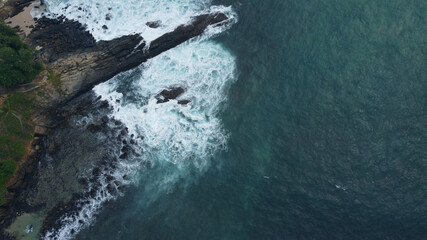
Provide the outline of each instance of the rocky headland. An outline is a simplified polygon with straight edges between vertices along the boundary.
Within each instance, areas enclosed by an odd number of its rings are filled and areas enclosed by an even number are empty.
[[[28,145],[26,154],[14,176],[8,184],[9,193],[6,199],[6,203],[0,207],[0,235],[5,239],[15,239],[4,232],[23,211],[34,211],[41,206],[50,210],[44,221],[44,228],[55,226],[55,220],[63,211],[72,211],[72,205],[71,200],[82,194],[78,189],[86,184],[83,180],[77,184],[69,183],[53,179],[37,179],[37,165],[41,156],[47,154],[61,154],[65,157],[73,154],[73,149],[59,150],[73,147],[55,141],[55,131],[62,131],[72,134],[76,134],[74,130],[63,130],[70,126],[67,121],[75,115],[81,113],[89,108],[93,111],[104,111],[106,104],[101,102],[88,93],[95,85],[110,79],[119,73],[136,67],[142,63],[203,33],[208,26],[219,26],[229,19],[222,13],[217,12],[209,14],[194,16],[191,22],[178,27],[174,30],[161,36],[153,41],[148,45],[140,35],[128,35],[109,41],[96,41],[90,33],[78,22],[62,18],[55,19],[41,18],[36,20],[36,24],[29,35],[22,34],[22,39],[37,51],[36,58],[44,64],[46,70],[37,76],[34,82],[11,89],[0,89],[0,94],[7,94],[13,92],[29,92],[34,91],[34,107],[31,119],[34,127],[34,138]],[[43,196],[31,201],[27,199],[29,195],[52,194],[52,193],[37,193],[38,186],[42,184],[48,185],[59,182],[49,188],[65,192],[66,197],[56,202],[43,203]],[[4,20],[19,13],[32,2],[27,0],[17,1],[11,0],[3,1],[0,5],[0,17]],[[126,129],[122,129],[119,136],[114,140],[120,143],[121,152],[120,159],[132,154],[127,145],[133,142],[133,136],[127,136]],[[100,118],[98,124],[88,126],[88,130],[93,133],[103,131],[108,124],[118,129],[123,126],[119,123],[105,118]],[[176,88],[163,91],[157,96],[159,104],[174,99],[185,90],[181,88]],[[73,163],[60,165],[68,170],[70,176],[79,170]],[[109,186],[108,191],[114,191],[121,186]],[[92,165],[107,164],[103,161],[91,163]],[[156,23],[150,22],[147,26],[156,27]],[[179,104],[186,104],[190,101],[184,100]],[[63,185],[72,186],[65,190]],[[114,164],[114,158],[108,164]],[[79,96],[86,96],[77,100]],[[95,167],[94,174],[98,174]],[[54,172],[49,176],[55,176]]]

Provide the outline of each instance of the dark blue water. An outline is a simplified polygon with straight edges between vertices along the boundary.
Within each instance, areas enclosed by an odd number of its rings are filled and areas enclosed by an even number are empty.
[[[220,151],[212,157],[212,164],[206,172],[191,181],[184,179],[160,196],[146,187],[150,180],[150,172],[143,176],[138,185],[130,187],[122,198],[104,208],[95,225],[79,234],[78,239],[427,239],[427,2],[423,0],[406,1],[402,0],[304,0],[252,0],[242,1],[222,0],[214,3],[233,6],[239,17],[239,22],[225,34],[213,40],[220,43],[236,57],[238,77],[228,91],[228,100],[219,117],[230,134],[227,151]]]

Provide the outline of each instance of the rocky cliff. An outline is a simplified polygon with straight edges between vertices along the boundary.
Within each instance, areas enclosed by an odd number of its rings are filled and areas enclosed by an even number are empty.
[[[39,58],[46,64],[47,68],[55,74],[59,81],[55,87],[49,89],[44,96],[39,98],[37,102],[40,108],[49,109],[67,102],[73,98],[91,89],[94,85],[107,80],[119,73],[133,68],[153,57],[203,33],[208,26],[215,25],[227,20],[226,16],[220,12],[195,16],[190,23],[178,27],[173,31],[163,35],[156,39],[147,47],[146,43],[140,35],[131,35],[108,41],[95,42],[92,36],[79,23],[63,19],[58,20],[40,19],[36,27],[26,41],[39,51]]]
[[[56,20],[44,18],[37,20],[37,24],[29,35],[23,39],[37,51],[37,58],[43,62],[47,70],[38,76],[34,82],[11,90],[6,88],[3,93],[13,91],[26,92],[35,98],[32,118],[32,122],[35,128],[33,140],[29,141],[26,155],[22,160],[13,180],[8,186],[9,195],[7,204],[0,207],[0,238],[5,239],[6,235],[1,231],[11,223],[16,216],[11,212],[18,212],[23,206],[17,196],[27,197],[22,193],[23,189],[33,189],[28,184],[34,182],[35,165],[39,160],[40,154],[48,150],[43,147],[42,140],[50,131],[49,129],[62,128],[68,116],[79,111],[80,105],[72,100],[90,90],[95,85],[111,78],[119,73],[133,68],[153,57],[203,33],[206,28],[220,26],[229,19],[223,13],[212,13],[196,16],[188,23],[152,41],[148,47],[142,36],[136,35],[125,36],[109,41],[102,41],[96,42],[92,35],[80,23],[62,18]],[[17,1],[13,0],[0,0],[0,18],[5,19],[18,13],[32,1],[28,0]],[[165,92],[163,98],[173,98],[177,93]],[[87,100],[84,105],[90,105],[94,102]],[[146,23],[155,28],[157,23]],[[62,110],[65,106],[69,107],[69,111]]]

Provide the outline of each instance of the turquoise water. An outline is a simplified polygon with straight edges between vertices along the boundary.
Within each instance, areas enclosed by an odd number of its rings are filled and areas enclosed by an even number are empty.
[[[214,4],[232,5],[240,21],[225,33],[201,46],[217,49],[218,54],[208,55],[209,59],[226,58],[235,62],[235,79],[218,85],[224,88],[226,102],[215,102],[220,110],[209,115],[203,106],[197,114],[207,114],[221,122],[212,128],[227,134],[226,148],[218,148],[206,155],[177,155],[187,159],[204,159],[208,164],[200,170],[190,164],[178,164],[178,174],[171,175],[173,165],[161,164],[142,170],[134,185],[130,186],[122,197],[104,207],[93,226],[81,232],[76,239],[427,239],[427,5],[427,1],[381,0],[310,0],[304,1],[288,0],[240,1],[222,0]],[[124,99],[138,98],[131,85],[122,84],[117,91],[125,94]],[[200,71],[220,61],[214,60],[194,70]],[[204,93],[210,99],[216,99],[216,90]],[[216,73],[233,64],[226,62],[219,66]],[[193,56],[206,56],[195,47]],[[175,56],[173,52],[164,57],[167,61]],[[142,73],[130,78],[137,82]],[[214,136],[215,141],[223,140],[222,136]],[[165,187],[165,175],[171,183]]]

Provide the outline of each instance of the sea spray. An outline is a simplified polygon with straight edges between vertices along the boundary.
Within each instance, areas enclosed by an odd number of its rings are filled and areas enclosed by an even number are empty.
[[[208,28],[203,35],[160,55],[137,68],[120,74],[109,81],[94,87],[95,93],[112,106],[113,110],[109,117],[117,120],[124,124],[128,130],[126,136],[135,138],[134,154],[123,158],[120,151],[108,161],[114,161],[114,167],[100,167],[101,173],[95,174],[88,187],[86,195],[75,201],[75,211],[66,214],[58,220],[59,226],[45,233],[44,239],[71,239],[82,229],[92,224],[96,215],[104,204],[118,197],[122,193],[117,188],[136,181],[138,175],[147,163],[151,166],[161,167],[164,171],[157,178],[151,179],[147,186],[155,186],[153,196],[160,196],[171,188],[181,179],[187,179],[190,183],[195,174],[200,176],[210,165],[211,157],[215,152],[226,149],[228,134],[223,128],[218,115],[226,101],[227,88],[235,78],[235,59],[225,48],[209,39],[228,29],[237,21],[237,17],[230,7],[218,6],[209,7],[210,1],[132,1],[125,3],[121,1],[112,1],[107,5],[101,1],[63,1],[47,0],[46,4],[52,13],[51,17],[61,14],[84,23],[98,40],[106,40],[130,33],[140,33],[148,42],[190,20],[192,16],[209,12],[224,12],[229,19],[226,23]],[[181,87],[186,90],[177,98],[164,103],[157,103],[156,96],[162,91],[172,87]],[[163,26],[153,30],[144,23],[159,19]],[[111,191],[111,182],[116,182],[116,191]],[[186,104],[178,103],[185,100]]]
[[[45,0],[48,11],[45,16],[54,18],[61,15],[80,22],[92,33],[96,40],[110,40],[125,35],[137,33],[144,37],[145,41],[148,43],[162,35],[173,30],[180,25],[188,23],[194,16],[214,11],[226,12],[227,7],[221,6],[216,6],[211,10],[211,0],[129,0],[125,1],[119,0],[106,1],[102,0]]]
[[[224,149],[226,145],[227,135],[223,129],[217,115],[226,99],[226,88],[234,78],[235,68],[234,57],[220,45],[210,41],[205,41],[182,45],[151,60],[139,68],[138,80],[134,80],[131,92],[121,93],[116,90],[121,86],[117,78],[94,87],[95,92],[101,96],[103,100],[108,100],[114,108],[113,117],[124,123],[132,134],[143,136],[141,147],[145,150],[146,157],[155,163],[166,161],[183,168],[190,163],[201,170],[207,165],[206,158],[219,149]],[[185,92],[175,100],[164,103],[158,104],[156,98],[157,93],[172,86],[179,86],[184,88]],[[178,104],[179,100],[186,100],[190,101],[187,105]],[[133,100],[126,99],[125,95],[132,95]]]

